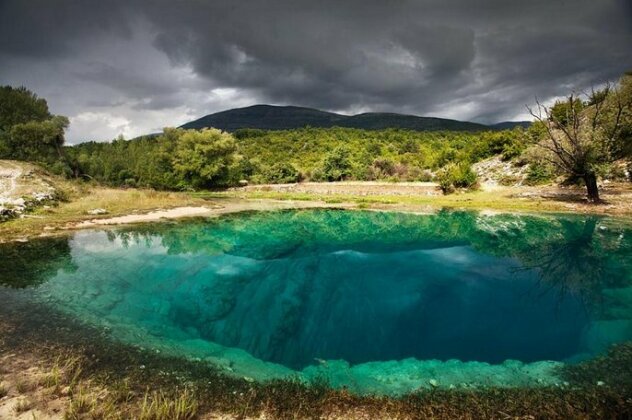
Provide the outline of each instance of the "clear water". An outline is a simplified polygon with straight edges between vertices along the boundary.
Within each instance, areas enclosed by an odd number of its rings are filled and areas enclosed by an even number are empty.
[[[79,231],[74,236],[1,247],[0,282],[7,288],[25,288],[33,300],[97,326],[107,327],[113,339],[218,365],[228,373],[262,380],[295,375],[306,380],[324,376],[335,386],[345,386],[359,392],[402,393],[426,386],[533,386],[558,383],[557,367],[599,355],[612,344],[632,340],[632,229],[613,220],[584,217],[489,216],[462,212],[443,212],[433,215],[327,210],[245,213],[214,220],[159,224],[105,231]]]

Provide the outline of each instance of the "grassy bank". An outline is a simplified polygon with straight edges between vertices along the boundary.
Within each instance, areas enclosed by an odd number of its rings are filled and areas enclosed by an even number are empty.
[[[121,216],[131,214],[148,212],[152,210],[186,206],[209,205],[208,201],[185,193],[135,189],[115,189],[76,183],[68,183],[63,186],[64,200],[52,205],[38,208],[20,218],[11,220],[0,224],[0,238],[5,239],[34,236],[66,229],[79,222],[92,219]],[[93,215],[88,212],[96,209],[105,209],[108,214],[98,215]]]
[[[598,205],[587,203],[582,190],[578,188],[536,187],[500,187],[490,190],[462,191],[447,195],[407,195],[391,193],[387,184],[379,194],[367,194],[359,187],[356,194],[338,194],[333,187],[331,192],[326,194],[309,192],[280,191],[271,186],[269,190],[245,190],[236,189],[223,192],[201,192],[191,194],[196,197],[211,199],[232,198],[251,199],[298,200],[317,200],[329,203],[354,203],[361,207],[368,208],[419,209],[427,208],[436,209],[440,208],[474,210],[492,210],[510,212],[539,212],[603,214],[632,217],[632,184],[626,183],[603,189],[604,203]]]
[[[357,193],[350,194],[305,192],[298,192],[271,190],[267,191],[231,190],[220,192],[166,192],[142,189],[116,189],[66,181],[59,186],[63,200],[53,205],[39,207],[20,218],[0,223],[0,240],[12,240],[59,232],[73,228],[82,221],[145,213],[155,210],[189,206],[218,207],[230,208],[236,202],[250,202],[248,210],[265,209],[271,206],[264,203],[278,200],[286,202],[286,206],[293,206],[289,201],[312,202],[322,202],[330,204],[345,204],[351,207],[422,212],[436,210],[440,208],[508,212],[528,212],[577,213],[610,215],[632,219],[632,186],[625,184],[604,189],[604,204],[599,205],[589,204],[584,201],[582,191],[577,189],[561,189],[552,187],[532,188],[501,188],[490,191],[480,191],[461,192],[449,195],[394,195],[386,184],[378,194],[363,194],[361,183]],[[95,215],[88,213],[95,209],[105,209],[107,214]],[[235,207],[238,212],[244,205]]]

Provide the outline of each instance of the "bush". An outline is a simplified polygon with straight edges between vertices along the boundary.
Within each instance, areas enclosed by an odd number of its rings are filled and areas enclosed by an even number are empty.
[[[380,175],[379,177],[387,176],[391,176],[395,174],[395,164],[389,159],[379,158],[374,160],[372,167],[374,169],[375,173]]]
[[[520,181],[520,177],[519,176],[511,175],[503,175],[498,179],[498,183],[503,186],[512,186],[516,184]]]
[[[425,182],[429,182],[433,180],[433,175],[431,171],[426,169],[422,170],[421,168],[414,166],[413,167],[409,167],[408,172],[408,180],[410,181]]]
[[[71,178],[73,176],[73,172],[69,165],[65,161],[59,160],[50,165],[46,167],[53,173],[67,178]]]
[[[263,178],[265,182],[272,183],[295,183],[301,181],[301,173],[291,164],[286,162],[284,163],[277,163],[269,167],[264,170]]]
[[[530,164],[525,180],[525,184],[530,186],[543,184],[548,182],[553,179],[553,172],[550,167],[537,162],[534,162]]]
[[[328,181],[341,181],[349,177],[351,173],[352,167],[349,150],[344,147],[337,147],[324,158],[318,177]]]
[[[384,158],[378,158],[373,161],[372,165],[368,168],[367,173],[367,179],[372,180],[383,179],[391,177],[396,174],[396,168],[394,163],[392,160]]]
[[[506,145],[505,146],[502,151],[501,158],[502,161],[508,161],[517,158],[522,154],[525,149],[525,146],[523,142],[515,141],[511,143]]]
[[[444,193],[450,193],[459,188],[474,188],[477,184],[477,176],[469,164],[461,162],[456,164],[449,164],[437,172],[437,181]]]
[[[608,165],[604,172],[603,177],[609,180],[614,181],[627,181],[629,173],[625,165],[618,164],[614,164]]]

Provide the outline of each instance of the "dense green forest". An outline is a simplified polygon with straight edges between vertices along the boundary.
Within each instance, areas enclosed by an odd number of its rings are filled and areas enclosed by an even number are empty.
[[[24,88],[1,87],[0,92],[0,157],[38,162],[58,174],[114,186],[183,190],[227,187],[245,183],[283,183],[303,181],[379,180],[398,181],[437,181],[445,191],[476,186],[477,180],[471,164],[495,155],[518,166],[529,164],[527,180],[536,183],[561,175],[571,182],[584,182],[591,198],[597,201],[596,180],[606,174],[613,162],[632,157],[632,75],[625,75],[617,84],[609,85],[582,98],[571,96],[549,108],[541,106],[532,111],[536,121],[527,129],[520,127],[502,131],[417,131],[398,129],[371,130],[335,127],[270,131],[254,129],[238,129],[232,134],[209,128],[198,130],[167,127],[162,134],[127,140],[120,138],[108,143],[88,142],[73,146],[63,146],[67,118],[50,114],[46,101]]]
[[[233,136],[210,129],[199,131],[208,137],[224,137],[228,148],[234,151],[234,155],[214,160],[223,167],[223,171],[194,183],[181,171],[175,169],[174,153],[188,153],[190,162],[198,155],[191,145],[183,147],[181,139],[186,138],[191,130],[177,129],[166,129],[162,135],[126,141],[121,139],[108,143],[85,143],[66,149],[66,154],[73,167],[99,181],[110,185],[146,186],[156,188],[172,188],[225,186],[244,180],[253,183],[280,183],[304,180],[327,181],[354,180],[429,181],[433,179],[433,172],[450,164],[467,165],[499,153],[508,159],[519,155],[525,145],[526,133],[519,127],[512,131],[472,133],[464,132],[425,132],[402,130],[367,130],[344,128],[306,128],[286,131],[238,130]],[[200,160],[215,158],[220,150],[212,150],[206,157],[199,155]]]

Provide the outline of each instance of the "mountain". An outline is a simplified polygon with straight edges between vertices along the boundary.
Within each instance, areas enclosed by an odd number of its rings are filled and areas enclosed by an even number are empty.
[[[208,127],[218,128],[225,131],[233,131],[243,128],[252,128],[268,130],[280,130],[298,128],[307,126],[318,127],[332,127],[346,116],[314,109],[290,106],[255,105],[243,108],[232,109],[208,115],[194,121],[184,124],[181,128],[196,129]]]
[[[269,130],[281,130],[301,128],[308,126],[313,127],[343,127],[367,129],[371,130],[375,129],[398,128],[422,131],[426,130],[431,131],[448,130],[457,131],[479,131],[493,129],[499,129],[481,124],[448,119],[389,113],[366,113],[349,116],[310,108],[291,106],[256,105],[243,108],[232,109],[208,115],[180,126],[187,129],[197,129],[212,127],[231,132],[239,129],[246,128]]]
[[[526,129],[527,128],[533,123],[529,121],[503,121],[505,122],[501,122],[491,125],[488,126],[491,128],[497,130],[510,130],[518,126],[519,126]]]

